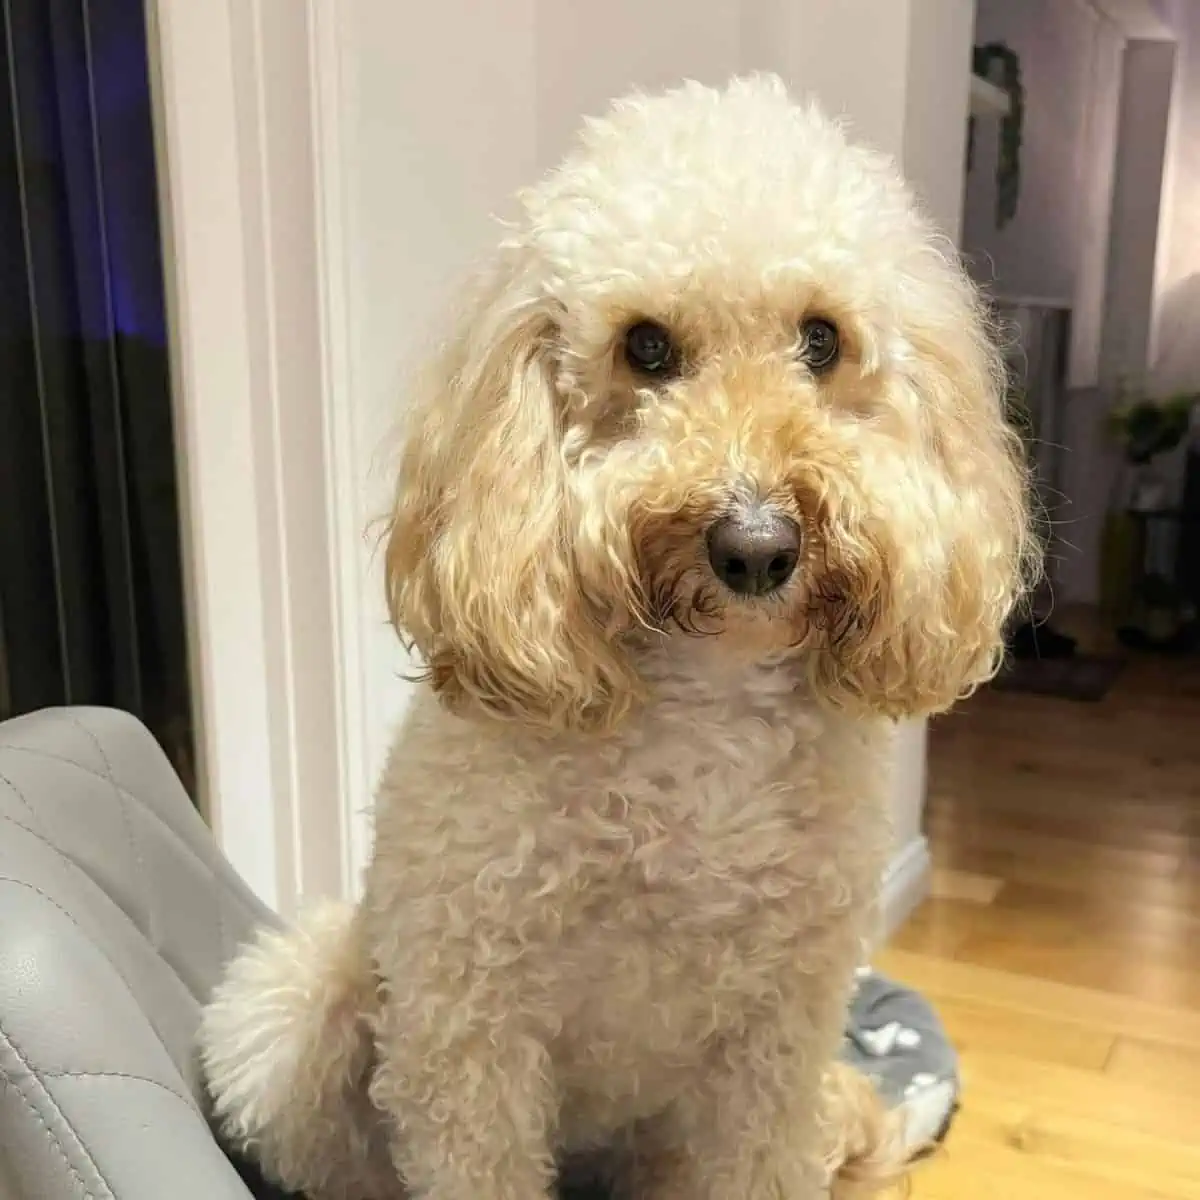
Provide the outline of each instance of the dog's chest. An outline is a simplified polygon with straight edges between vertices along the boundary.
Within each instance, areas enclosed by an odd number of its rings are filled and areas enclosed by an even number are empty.
[[[385,930],[407,930],[406,942],[385,944],[385,954],[441,943],[440,958],[484,963],[516,989],[516,1003],[554,1034],[555,1066],[567,1100],[564,1122],[581,1141],[639,1113],[653,1113],[694,1078],[713,1039],[772,1015],[823,975],[848,976],[857,948],[858,920],[880,875],[885,835],[887,736],[883,728],[832,715],[795,696],[787,676],[767,672],[731,688],[682,679],[613,738],[507,739],[454,723],[430,706],[411,723],[380,808],[375,866],[367,882],[372,911],[387,915]]]
[[[854,963],[856,922],[848,917],[868,904],[879,864],[871,833],[861,831],[870,803],[856,811],[846,798],[866,782],[851,756],[838,776],[848,787],[830,789],[824,729],[804,718],[764,723],[750,705],[740,712],[724,712],[718,726],[698,722],[687,732],[653,724],[615,769],[595,774],[592,789],[580,788],[568,812],[592,831],[587,851],[577,853],[574,875],[563,877],[563,937],[552,951],[560,994],[561,1035],[557,1047],[558,1071],[571,1098],[563,1119],[582,1140],[635,1110],[654,1113],[695,1076],[706,1048],[723,1033],[771,1016],[781,1002],[802,1002],[807,978],[846,973]]]
[[[559,952],[567,1012],[593,1036],[605,1037],[603,1028],[637,1030],[649,1040],[694,1042],[754,1006],[772,1002],[804,956],[810,970],[828,953],[822,933],[830,914],[863,888],[854,861],[866,846],[854,844],[861,819],[839,794],[831,794],[823,761],[828,736],[820,716],[781,703],[778,695],[747,691],[733,703],[696,703],[652,715],[617,751],[565,768],[557,777],[563,841],[549,829],[545,848],[562,889],[564,922]]]
[[[791,701],[785,682],[768,677],[730,693],[668,695],[614,741],[556,761],[545,782],[555,818],[546,830],[548,853],[573,858],[584,903],[598,916],[606,898],[633,920],[640,914],[688,916],[699,891],[713,920],[724,906],[763,898],[810,873],[812,854],[837,831],[821,766],[826,733],[822,716]]]

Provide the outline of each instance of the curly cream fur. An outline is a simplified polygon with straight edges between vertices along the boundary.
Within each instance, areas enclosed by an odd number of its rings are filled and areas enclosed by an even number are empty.
[[[329,940],[304,931],[251,948],[213,1000],[201,1039],[217,1113],[233,1140],[255,1147],[269,1172],[319,1199],[389,1196],[391,1170],[422,1200],[532,1200],[549,1195],[560,1156],[598,1146],[626,1146],[629,1190],[649,1200],[807,1200],[893,1179],[900,1157],[895,1127],[867,1084],[832,1066],[885,855],[892,718],[942,710],[991,675],[999,658],[1002,627],[1033,563],[1021,460],[1001,410],[1002,372],[973,290],[886,160],[852,145],[816,109],[793,106],[777,81],[759,78],[628,99],[586,129],[575,155],[524,199],[524,215],[461,310],[460,327],[413,396],[387,543],[388,594],[395,623],[428,663],[428,680],[397,739],[378,794],[376,846],[363,901]],[[709,568],[704,537],[713,520],[749,500],[795,519],[805,535],[801,567],[779,591],[751,600],[726,590]],[[656,387],[622,363],[622,331],[643,317],[668,325],[683,349],[679,377]],[[797,356],[797,326],[809,314],[836,321],[846,350],[835,371],[815,378]],[[378,1113],[350,1102],[365,1086]]]

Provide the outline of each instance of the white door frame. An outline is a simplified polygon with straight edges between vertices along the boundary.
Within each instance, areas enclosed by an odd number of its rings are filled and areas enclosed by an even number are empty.
[[[229,859],[261,897],[287,915],[304,896],[353,893],[365,836],[351,814],[367,805],[370,787],[363,663],[362,545],[355,477],[344,245],[340,117],[339,3],[330,0],[150,0],[149,40],[155,91],[187,590],[203,809]]]

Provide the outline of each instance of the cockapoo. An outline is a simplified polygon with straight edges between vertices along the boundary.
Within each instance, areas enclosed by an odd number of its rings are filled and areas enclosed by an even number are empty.
[[[920,213],[889,160],[854,145],[816,108],[792,104],[778,80],[758,77],[626,99],[587,127],[566,163],[522,197],[522,215],[462,310],[457,332],[407,404],[407,431],[386,541],[387,592],[395,624],[427,667],[379,787],[375,851],[358,906],[324,906],[287,934],[266,934],[235,961],[203,1019],[202,1055],[218,1121],[276,1179],[319,1200],[545,1200],[566,1155],[609,1146],[622,1194],[653,1200],[811,1200],[890,1174],[897,1141],[868,1083],[835,1066],[854,970],[860,961],[888,848],[889,772],[896,719],[941,711],[994,673],[1007,618],[1033,562],[1023,456],[1002,412],[1003,370],[978,299],[948,243]]]

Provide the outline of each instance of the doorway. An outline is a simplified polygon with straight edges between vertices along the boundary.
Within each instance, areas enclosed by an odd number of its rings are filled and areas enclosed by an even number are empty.
[[[138,716],[158,738],[194,798],[196,791],[193,709],[188,667],[176,460],[153,122],[143,0],[106,0],[98,4],[46,4],[44,0],[2,0],[0,119],[0,719],[57,704],[114,706]]]

